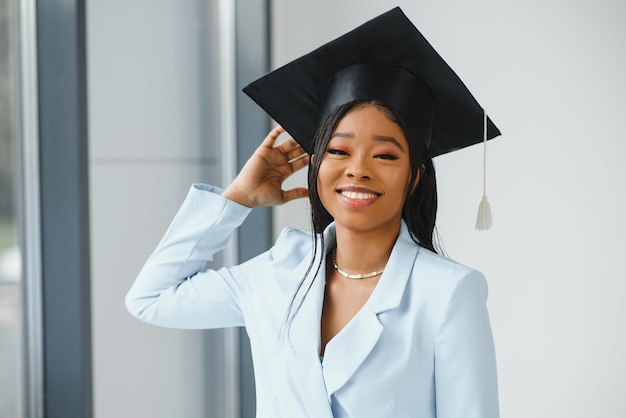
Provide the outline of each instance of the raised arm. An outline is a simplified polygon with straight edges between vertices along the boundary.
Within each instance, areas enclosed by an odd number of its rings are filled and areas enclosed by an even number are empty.
[[[215,271],[204,269],[215,253],[221,251],[227,243],[231,234],[245,219],[252,207],[263,205],[276,205],[307,195],[306,187],[282,191],[282,184],[287,177],[308,164],[308,157],[303,150],[292,138],[274,146],[276,139],[284,131],[280,126],[271,131],[249,160],[231,185],[224,191],[208,185],[194,185],[161,241],[142,269],[126,298],[126,304],[129,311],[138,318],[157,325],[184,328],[212,328],[243,325],[240,306],[244,293],[250,290],[250,283],[260,277],[241,277],[241,273],[236,277],[226,268]]]

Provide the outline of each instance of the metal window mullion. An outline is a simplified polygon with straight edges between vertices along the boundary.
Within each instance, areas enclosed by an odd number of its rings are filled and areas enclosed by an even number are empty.
[[[87,147],[87,113],[85,27],[85,0],[36,0],[39,159],[42,297],[43,413],[46,418],[89,418],[93,416],[92,398],[90,282]]]
[[[43,418],[43,357],[42,338],[43,334],[42,313],[41,230],[40,218],[39,148],[37,51],[36,6],[35,0],[15,0],[16,20],[18,24],[18,35],[15,43],[18,58],[16,62],[17,108],[17,124],[18,152],[20,208],[20,235],[23,272],[23,320],[25,355],[23,361],[24,373],[23,394],[24,416],[35,418]]]
[[[234,179],[236,173],[237,152],[236,145],[237,132],[236,103],[236,52],[235,3],[231,0],[220,0],[218,5],[219,9],[219,51],[220,107],[221,169],[222,184],[227,185]],[[223,375],[221,380],[224,384],[223,412],[225,417],[239,418],[241,414],[240,409],[239,332],[237,328],[223,329]],[[228,246],[223,253],[225,265],[235,265],[238,260],[238,247],[236,234],[233,234]]]

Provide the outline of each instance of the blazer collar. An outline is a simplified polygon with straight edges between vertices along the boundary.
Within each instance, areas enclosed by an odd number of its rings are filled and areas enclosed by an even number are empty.
[[[329,399],[336,392],[345,385],[375,347],[384,329],[383,324],[379,321],[378,314],[397,308],[401,305],[403,295],[413,267],[419,248],[411,238],[406,224],[402,222],[400,234],[397,239],[384,272],[370,297],[363,307],[341,331],[327,344],[323,364],[323,373]]]
[[[320,363],[319,355],[321,348],[321,314],[324,296],[326,273],[326,255],[329,249],[334,248],[336,240],[334,222],[324,232],[325,248],[318,247],[318,254],[313,265],[313,272],[317,268],[320,256],[322,263],[317,276],[310,275],[304,282],[296,299],[296,307],[308,287],[309,291],[292,323],[289,335],[285,342],[288,349],[288,369],[301,394],[305,394],[303,401],[307,410],[311,416],[321,417],[332,416],[330,409],[331,396],[345,385],[365,360],[376,345],[384,329],[377,314],[399,307],[419,248],[411,238],[406,225],[403,220],[399,235],[393,248],[387,266],[371,296],[362,308],[352,319],[326,346],[323,363]],[[305,259],[292,273],[301,278],[308,267],[310,259]]]
[[[406,223],[402,219],[400,231],[393,248],[390,257],[380,280],[366,304],[371,310],[377,314],[388,310],[397,308],[401,303],[403,294],[415,261],[419,247],[412,239]],[[324,233],[325,242],[324,257],[323,264],[319,276],[325,280],[325,255],[336,245],[336,239],[335,226],[333,221],[326,229]],[[322,287],[321,302],[323,302],[323,289]]]
[[[412,240],[406,224],[402,221],[399,235],[394,245],[390,257],[380,280],[366,304],[371,306],[372,310],[378,314],[388,310],[397,308],[401,303],[404,292],[412,270],[416,256],[419,250],[419,246]]]

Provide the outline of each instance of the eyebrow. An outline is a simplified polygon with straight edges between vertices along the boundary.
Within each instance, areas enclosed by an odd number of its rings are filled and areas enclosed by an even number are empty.
[[[390,143],[394,145],[399,148],[402,152],[406,152],[405,151],[401,144],[395,138],[386,136],[378,135],[373,135],[372,138],[375,142],[381,142]],[[332,134],[330,140],[337,137],[344,138],[348,138],[355,139],[355,135],[351,132],[337,132]]]

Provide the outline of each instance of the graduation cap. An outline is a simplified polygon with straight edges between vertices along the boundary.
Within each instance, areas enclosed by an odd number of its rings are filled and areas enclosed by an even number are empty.
[[[400,9],[394,8],[334,40],[268,74],[246,86],[243,90],[293,137],[310,154],[313,148],[312,141],[321,122],[339,106],[357,99],[376,100],[403,115],[415,128],[428,147],[431,158],[480,142],[484,140],[483,110],[464,84]],[[487,140],[499,136],[501,131],[487,118]]]
[[[411,123],[428,147],[430,156],[434,157],[496,137],[500,132],[461,80],[400,9],[396,7],[332,41],[268,74],[246,86],[243,90],[277,122],[311,155],[313,148],[313,140],[320,124],[339,106],[355,100],[376,100],[402,115]],[[485,184],[476,224],[478,230],[490,229],[491,224],[491,209],[486,197]]]

